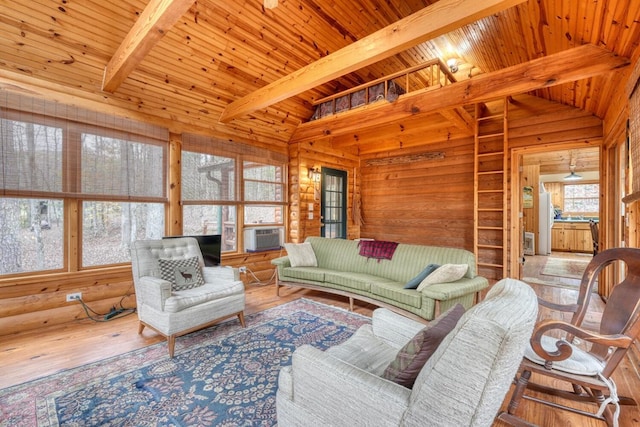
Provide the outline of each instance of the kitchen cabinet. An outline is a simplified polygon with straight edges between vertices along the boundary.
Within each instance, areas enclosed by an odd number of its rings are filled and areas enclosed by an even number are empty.
[[[589,224],[588,222],[555,222],[552,229],[552,250],[555,251],[578,252],[584,252],[589,253],[593,251],[593,246]]]

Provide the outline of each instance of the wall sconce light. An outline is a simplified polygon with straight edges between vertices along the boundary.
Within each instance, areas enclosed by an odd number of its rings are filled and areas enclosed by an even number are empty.
[[[456,73],[458,70],[458,60],[455,58],[451,58],[447,60],[447,65],[452,73]]]
[[[317,183],[321,181],[321,175],[320,168],[314,167],[310,167],[308,170],[308,176],[311,181],[315,183]]]

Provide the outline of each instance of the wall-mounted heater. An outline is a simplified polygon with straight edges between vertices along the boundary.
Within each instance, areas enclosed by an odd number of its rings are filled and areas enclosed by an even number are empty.
[[[525,232],[524,235],[524,255],[535,255],[535,237],[534,233],[530,232]]]

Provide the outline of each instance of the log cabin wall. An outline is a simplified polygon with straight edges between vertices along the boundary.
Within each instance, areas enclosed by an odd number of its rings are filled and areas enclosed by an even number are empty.
[[[352,215],[354,183],[354,173],[358,176],[359,158],[354,149],[336,149],[332,147],[330,142],[325,141],[296,143],[290,144],[289,155],[289,204],[288,241],[296,243],[302,242],[309,236],[321,236],[322,215],[320,211],[321,187],[320,183],[312,183],[308,175],[309,168],[319,168],[326,167],[347,171],[347,213],[348,217],[347,238],[354,239],[360,237],[360,227],[354,223]],[[313,202],[313,218],[309,219],[309,206]],[[360,184],[356,181],[356,191]]]
[[[410,243],[457,247],[473,251],[473,140],[471,136],[450,140],[445,137],[439,141],[409,148],[399,148],[361,158],[361,183],[364,224],[361,228],[361,237]],[[509,99],[509,150],[574,144],[599,144],[602,140],[602,121],[588,112],[528,95],[521,95]],[[442,158],[415,162],[396,163],[395,159],[416,154],[442,152]],[[507,213],[513,204],[512,197],[521,197],[521,193],[513,191],[511,183],[508,188],[509,198]],[[493,280],[500,278],[491,276],[491,271],[480,272]],[[496,105],[488,105],[492,115],[496,113]],[[377,165],[369,166],[369,160],[376,160]],[[390,160],[385,164],[380,164],[385,158]],[[495,259],[496,264],[503,261]],[[510,245],[518,244],[512,241]]]
[[[364,223],[361,229],[362,237],[416,244],[457,247],[473,251],[473,138],[471,136],[450,141],[446,140],[424,146],[384,153],[391,159],[397,159],[386,164],[378,165],[367,165],[369,160],[382,160],[380,156],[362,160],[361,175],[362,207]],[[439,153],[443,155],[419,161],[403,161],[402,156],[407,156],[408,160],[419,153]]]

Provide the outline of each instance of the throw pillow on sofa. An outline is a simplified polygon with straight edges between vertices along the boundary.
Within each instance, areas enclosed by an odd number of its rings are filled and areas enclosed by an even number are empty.
[[[158,259],[160,270],[161,278],[172,283],[172,291],[178,291],[195,288],[204,285],[204,279],[196,256],[191,258],[174,260],[168,259]]]
[[[298,244],[290,243],[285,243],[284,245],[287,251],[288,257],[292,267],[317,267],[317,260],[311,243],[303,243]]]
[[[449,283],[461,279],[466,273],[468,269],[468,264],[444,264],[424,279],[417,288],[418,291],[421,291],[425,288],[433,284],[440,283]]]
[[[383,378],[390,380],[403,386],[411,389],[417,377],[425,364],[448,333],[452,331],[466,310],[460,303],[453,307],[431,322],[424,328],[417,333],[405,346],[400,349],[395,359],[388,365],[383,374]]]
[[[433,273],[436,269],[441,266],[437,264],[428,264],[421,272],[404,285],[404,289],[417,289],[420,284],[429,274]]]

